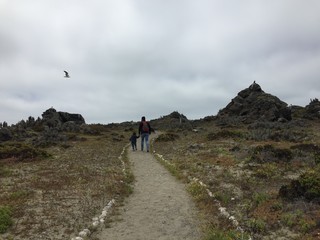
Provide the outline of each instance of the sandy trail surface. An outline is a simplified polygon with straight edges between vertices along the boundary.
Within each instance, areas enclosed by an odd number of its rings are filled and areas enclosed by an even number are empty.
[[[200,233],[198,217],[194,204],[185,189],[185,185],[179,182],[161,165],[157,161],[150,153],[139,151],[132,151],[130,147],[129,152],[129,158],[132,163],[132,169],[135,179],[134,192],[126,201],[123,207],[120,208],[120,221],[113,221],[110,228],[105,229],[98,235],[98,239],[127,240],[142,240],[146,239],[151,240],[155,239],[159,240],[190,239],[200,239]],[[140,142],[137,142],[138,149],[140,149]]]

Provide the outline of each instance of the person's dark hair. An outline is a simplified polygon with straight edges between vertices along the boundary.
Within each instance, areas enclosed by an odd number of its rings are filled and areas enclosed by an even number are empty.
[[[141,121],[146,121],[146,119],[144,115],[141,119]]]

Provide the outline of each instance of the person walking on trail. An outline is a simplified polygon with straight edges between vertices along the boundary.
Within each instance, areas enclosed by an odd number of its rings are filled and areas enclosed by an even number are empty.
[[[136,146],[137,138],[139,138],[139,135],[138,137],[134,131],[133,133],[129,140],[130,140],[132,148],[133,151],[137,150],[137,144]]]
[[[144,149],[144,141],[145,143],[147,152],[149,152],[149,134],[151,134],[151,128],[149,122],[147,122],[145,117],[143,116],[139,125],[139,131],[138,129],[139,134],[141,137],[141,151],[145,150]]]

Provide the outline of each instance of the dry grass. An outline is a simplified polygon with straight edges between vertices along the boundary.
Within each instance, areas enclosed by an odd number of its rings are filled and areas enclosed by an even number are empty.
[[[174,139],[163,136],[162,139],[172,139],[167,141],[155,141],[154,146],[155,151],[163,156],[180,172],[176,175],[185,176],[185,181],[189,180],[188,176],[196,177],[206,184],[217,200],[232,213],[240,223],[243,229],[255,239],[275,239],[281,236],[287,239],[319,239],[320,227],[319,221],[320,217],[320,204],[302,200],[303,204],[296,204],[300,200],[289,201],[279,198],[279,190],[282,185],[289,184],[292,179],[296,179],[305,171],[317,164],[317,156],[293,149],[294,147],[303,144],[311,144],[320,146],[319,124],[309,123],[307,128],[303,127],[281,126],[286,130],[269,129],[268,133],[273,137],[276,131],[278,139],[274,140],[264,136],[260,140],[254,131],[246,126],[240,126],[236,128],[219,128],[214,121],[196,123],[198,131],[185,130],[170,131],[170,135],[175,135]],[[222,220],[218,214],[216,202],[205,196],[207,192],[203,192],[196,188],[191,190],[207,222],[207,228],[208,236],[218,236],[221,231],[227,236],[234,230],[228,221]],[[297,134],[302,135],[308,134],[303,140],[298,140],[292,135]],[[208,239],[242,239],[237,236],[221,238],[205,238]],[[254,134],[255,140],[251,139]]]
[[[13,225],[0,239],[69,239],[83,229],[91,225],[92,217],[96,216],[109,201],[114,198],[119,204],[130,192],[129,183],[133,180],[123,173],[123,165],[118,158],[128,140],[119,134],[120,129],[113,129],[97,136],[82,135],[77,137],[82,141],[70,141],[64,144],[43,149],[52,157],[37,158],[32,161],[17,161],[13,158],[0,160],[0,179],[1,183],[0,200],[0,206],[8,206],[12,211]]]

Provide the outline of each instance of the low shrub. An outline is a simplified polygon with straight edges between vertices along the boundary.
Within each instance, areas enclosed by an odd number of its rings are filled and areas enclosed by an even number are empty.
[[[205,187],[196,182],[191,182],[187,187],[188,192],[189,192],[196,201],[202,201],[206,199],[207,199],[208,196]]]
[[[299,177],[299,179],[298,179],[301,184],[303,189],[305,189],[305,193],[304,196],[307,200],[311,200],[316,198],[320,198],[320,178],[319,171],[320,169],[319,166],[317,170],[313,169],[306,172]]]
[[[291,228],[295,228],[304,233],[308,233],[311,230],[316,227],[317,224],[316,223],[314,219],[312,219],[305,214],[300,210],[297,210],[297,211],[289,213],[286,213],[281,216],[281,221],[284,225],[289,227]]]
[[[242,232],[233,230],[224,230],[216,229],[212,229],[210,230],[209,230],[204,239],[205,240],[246,240],[250,239],[248,235]]]
[[[252,161],[260,163],[273,162],[288,162],[292,160],[293,156],[293,154],[290,149],[282,149],[276,148],[273,146],[269,144],[266,145],[254,147],[252,151],[251,160]]]
[[[179,138],[179,135],[178,134],[168,133],[164,133],[166,134],[162,134],[155,140],[158,142],[167,142],[174,141]]]
[[[0,233],[2,234],[6,232],[11,225],[12,227],[13,222],[11,218],[11,211],[9,207],[5,206],[0,206]]]
[[[269,199],[269,195],[265,193],[254,193],[252,197],[252,199],[253,203],[257,206],[265,202]]]
[[[207,136],[207,139],[210,141],[221,139],[227,138],[238,139],[245,137],[243,133],[239,131],[222,130],[217,132],[211,133],[210,132]]]
[[[279,175],[279,170],[277,165],[273,163],[267,163],[262,165],[256,170],[256,171],[254,175],[259,178],[270,179],[274,178]]]
[[[12,171],[10,169],[3,165],[0,165],[0,178],[3,177],[7,177],[11,175],[12,173]]]
[[[303,131],[298,131],[294,129],[297,127],[301,127],[298,123],[294,122],[283,123],[275,122],[256,122],[248,126],[249,131],[248,135],[248,139],[258,141],[263,141],[267,140],[280,141],[299,142],[304,140],[308,135]]]
[[[0,144],[0,159],[11,158],[18,158],[19,160],[28,159],[33,159],[37,157],[46,157],[48,156],[47,152],[43,150],[37,149],[27,144],[24,143],[20,143],[15,142],[11,143],[6,143]]]
[[[253,219],[249,219],[247,223],[249,228],[253,231],[251,232],[257,233],[261,233],[266,232],[266,228],[267,224],[266,223],[264,220],[257,218],[259,219],[251,218]]]
[[[280,188],[279,192],[279,196],[286,199],[291,200],[292,200],[299,197],[304,197],[305,199],[310,201],[316,199],[320,199],[320,177],[319,173],[320,167],[316,167],[318,168],[308,170],[304,173],[296,180],[292,180],[289,185],[284,185]]]
[[[299,144],[294,146],[293,146],[289,149],[291,149],[301,156],[305,156],[313,160],[315,164],[319,164],[320,162],[320,148],[318,145],[314,144]]]

